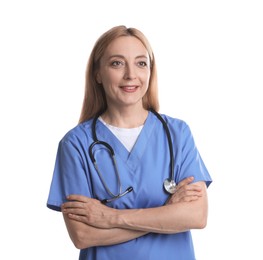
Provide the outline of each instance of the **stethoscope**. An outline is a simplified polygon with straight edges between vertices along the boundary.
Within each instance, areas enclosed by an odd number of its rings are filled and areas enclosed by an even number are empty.
[[[103,204],[109,203],[124,196],[134,190],[132,186],[128,187],[123,193],[122,191],[122,186],[119,173],[118,167],[116,162],[115,155],[113,148],[107,143],[103,141],[98,140],[96,133],[96,123],[100,115],[99,113],[93,120],[92,125],[92,129],[93,143],[89,147],[89,155],[103,185],[105,189],[111,198],[100,200]],[[104,179],[99,169],[97,164],[93,152],[93,148],[97,145],[101,145],[105,147],[109,152],[115,169],[115,173],[117,180],[118,189],[118,193],[114,194],[109,188]],[[170,178],[165,179],[163,185],[165,190],[170,194],[174,194],[176,190],[176,183],[174,179],[174,159],[172,145],[171,135],[168,127],[166,123],[159,113],[152,109],[149,109],[162,123],[166,133],[169,147],[170,159]]]

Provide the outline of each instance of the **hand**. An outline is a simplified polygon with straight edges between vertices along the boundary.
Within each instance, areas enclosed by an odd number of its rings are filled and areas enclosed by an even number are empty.
[[[116,210],[111,208],[104,205],[98,200],[90,198],[85,196],[79,195],[70,195],[66,199],[70,200],[62,205],[62,212],[68,215],[69,218],[98,228],[112,228],[112,221],[116,215]]]
[[[188,177],[181,181],[176,187],[176,191],[169,199],[166,204],[167,205],[176,203],[181,202],[188,202],[197,200],[198,198],[202,196],[202,188],[197,185],[193,183],[191,185],[191,182],[195,179],[192,177]]]

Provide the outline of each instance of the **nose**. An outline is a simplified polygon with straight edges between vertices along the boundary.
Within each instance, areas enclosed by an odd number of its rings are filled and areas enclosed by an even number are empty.
[[[134,65],[128,64],[126,64],[124,78],[127,80],[131,80],[136,78],[136,68],[135,70]]]

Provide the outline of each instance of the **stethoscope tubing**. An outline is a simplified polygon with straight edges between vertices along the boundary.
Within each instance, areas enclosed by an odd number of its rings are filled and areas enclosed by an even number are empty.
[[[161,115],[154,110],[152,109],[150,109],[151,112],[156,115],[156,116],[162,123],[165,130],[167,136],[169,149],[170,157],[170,166],[171,180],[174,180],[174,159],[172,143],[171,135],[168,127],[166,122],[164,120]]]
[[[102,203],[105,204],[113,201],[122,197],[133,190],[133,187],[128,187],[123,193],[122,191],[122,187],[119,173],[115,157],[115,154],[113,148],[106,142],[98,140],[96,133],[96,123],[101,113],[98,113],[94,118],[92,124],[92,136],[94,141],[93,142],[89,147],[89,155],[96,170],[104,187],[109,195],[112,197],[110,198],[101,200]],[[105,146],[108,150],[113,161],[113,162],[115,169],[115,174],[117,178],[117,181],[119,189],[118,195],[111,192],[102,175],[97,165],[96,160],[93,153],[93,148],[97,145],[101,145]],[[170,178],[166,179],[165,182],[169,181],[167,182],[173,183],[174,189],[175,187],[174,176],[174,159],[172,143],[171,135],[168,127],[167,124],[160,114],[153,109],[148,110],[151,111],[161,122],[165,130],[167,138],[169,148],[170,158]],[[165,188],[168,192],[172,194],[174,192],[169,191],[169,187],[168,190],[165,186]]]

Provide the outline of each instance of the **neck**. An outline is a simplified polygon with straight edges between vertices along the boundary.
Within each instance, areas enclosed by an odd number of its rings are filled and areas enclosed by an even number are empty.
[[[123,128],[134,128],[143,125],[148,115],[148,110],[142,109],[144,108],[138,109],[130,109],[132,110],[126,109],[118,109],[108,108],[102,116],[101,116],[104,121],[108,124],[118,127]]]

